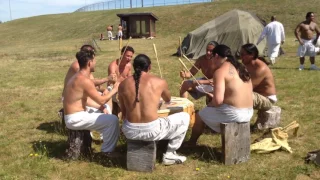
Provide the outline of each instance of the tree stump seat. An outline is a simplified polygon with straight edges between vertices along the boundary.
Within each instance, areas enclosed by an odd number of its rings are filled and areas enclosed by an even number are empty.
[[[220,125],[221,131],[222,149],[222,153],[223,157],[222,160],[225,165],[229,165],[242,163],[248,161],[250,157],[250,122],[240,123],[235,122],[233,123],[221,123]]]
[[[272,129],[277,127],[280,125],[281,113],[281,108],[277,106],[272,106],[272,108],[271,109],[267,111],[263,111],[259,110],[257,120],[254,126],[255,129],[262,130]]]
[[[68,129],[67,134],[68,132],[68,139],[67,141],[68,147],[66,151],[66,154],[67,158],[74,160],[79,159],[79,157],[90,157],[92,153],[92,145],[91,147],[92,142],[92,138],[89,130],[74,130]]]
[[[127,139],[127,170],[132,171],[147,172],[151,172],[155,169],[156,155],[157,146],[155,141],[149,141],[133,140]]]

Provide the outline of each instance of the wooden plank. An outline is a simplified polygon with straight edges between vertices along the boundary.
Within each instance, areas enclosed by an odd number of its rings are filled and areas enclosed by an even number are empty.
[[[226,165],[236,164],[248,161],[250,156],[250,122],[246,122],[248,123],[220,123],[221,133],[222,145],[223,163]]]
[[[131,171],[150,172],[151,172],[155,169],[156,155],[156,142],[154,141],[147,141],[131,140],[127,139],[127,169]]]

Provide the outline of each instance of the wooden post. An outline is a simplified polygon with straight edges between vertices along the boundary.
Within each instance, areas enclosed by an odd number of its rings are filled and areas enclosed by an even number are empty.
[[[223,159],[223,163],[226,165],[236,164],[248,161],[250,157],[250,122],[243,123],[239,123],[233,122],[235,123],[221,123],[220,125],[221,131],[222,149]]]
[[[154,141],[147,141],[133,140],[127,139],[127,169],[130,171],[151,172],[155,169],[156,153],[156,142]]]

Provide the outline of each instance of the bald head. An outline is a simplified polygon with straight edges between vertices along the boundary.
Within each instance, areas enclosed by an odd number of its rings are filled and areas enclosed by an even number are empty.
[[[275,21],[276,20],[276,16],[271,16],[271,21]]]

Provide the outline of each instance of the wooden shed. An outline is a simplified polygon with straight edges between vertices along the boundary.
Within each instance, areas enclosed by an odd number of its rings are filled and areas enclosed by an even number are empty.
[[[123,27],[123,34],[124,38],[128,38],[131,36],[132,38],[151,37],[155,37],[156,35],[156,31],[155,22],[159,19],[152,13],[129,13],[125,14],[117,14],[117,15],[120,19],[120,23]]]

